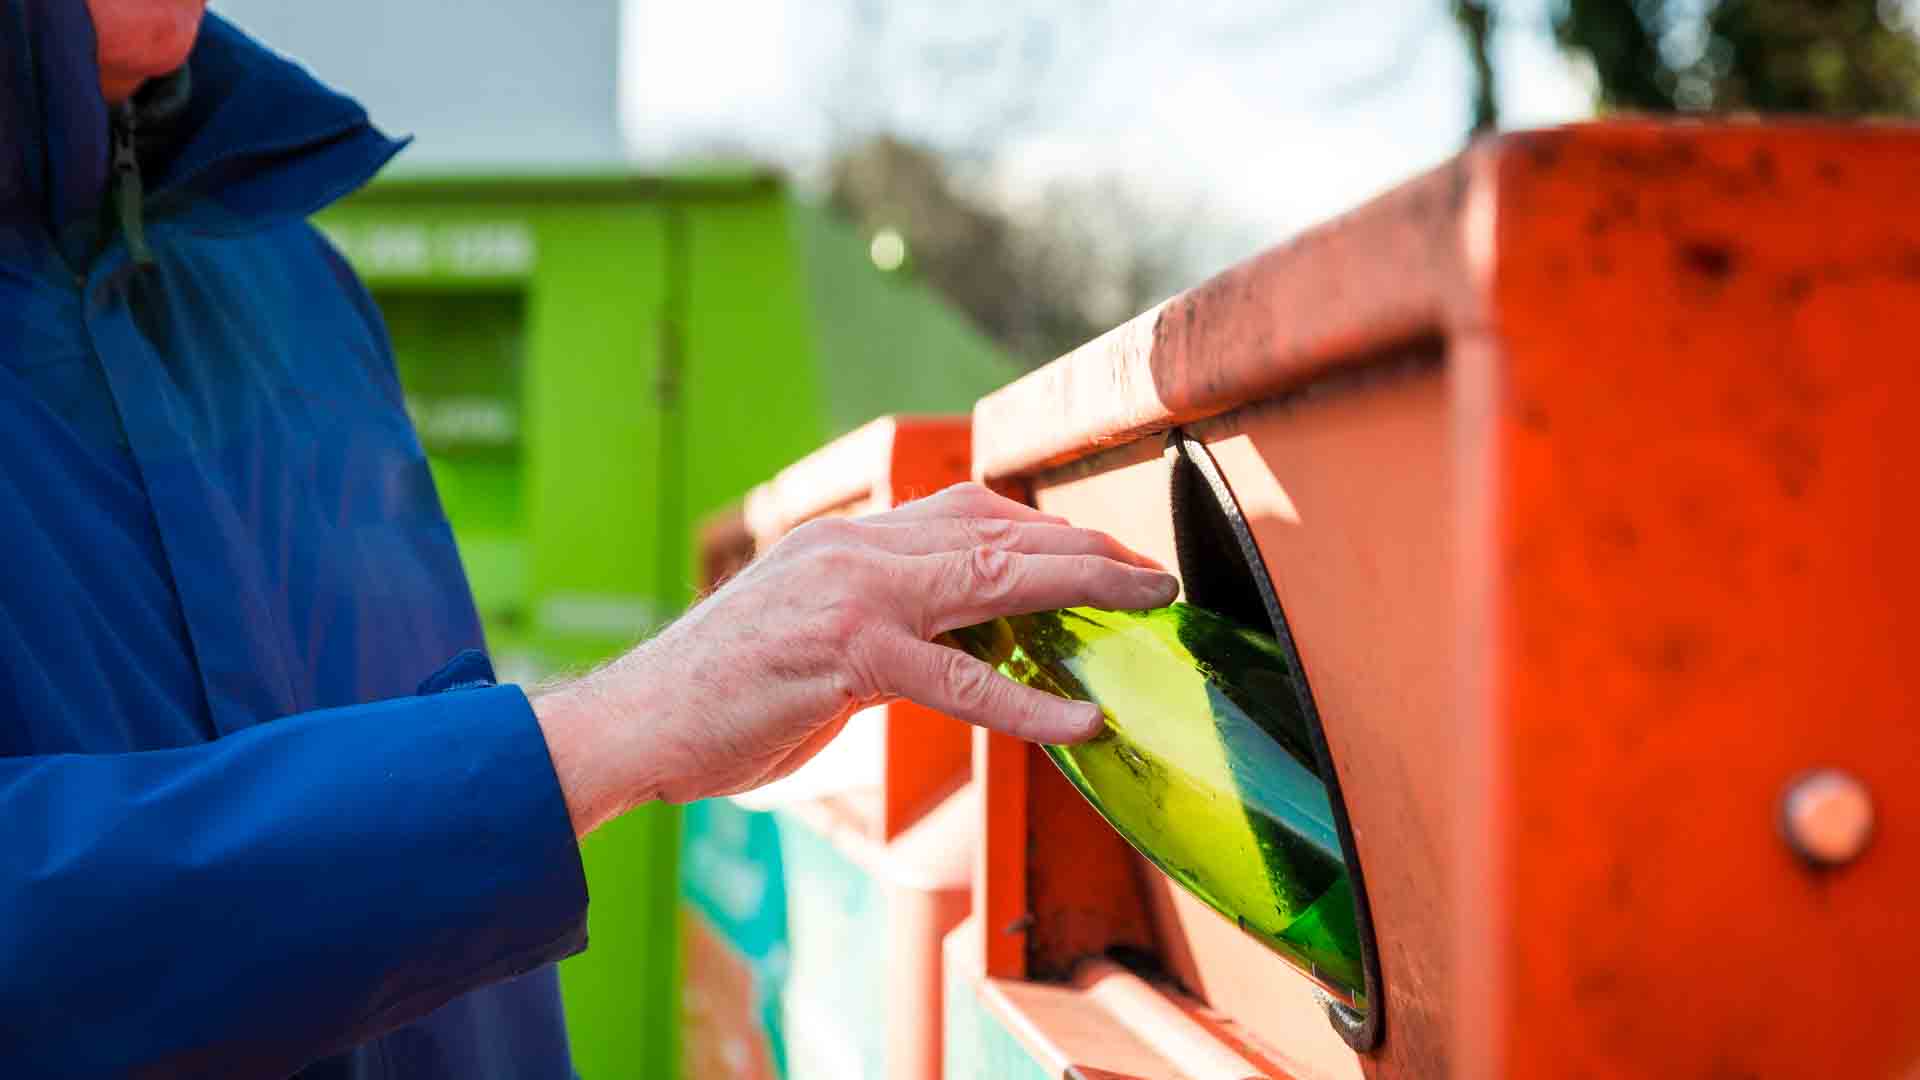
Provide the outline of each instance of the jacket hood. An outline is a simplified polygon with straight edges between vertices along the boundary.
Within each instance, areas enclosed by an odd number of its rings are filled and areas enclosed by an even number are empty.
[[[319,83],[300,66],[254,41],[219,16],[208,12],[187,63],[191,95],[172,123],[171,151],[144,177],[149,222],[180,221],[202,231],[239,232],[312,213],[370,179],[403,145],[374,129],[361,105]],[[83,0],[0,0],[0,262],[15,263],[30,258],[37,238],[61,244],[63,236],[98,219],[111,175],[109,111],[100,89],[94,29]]]

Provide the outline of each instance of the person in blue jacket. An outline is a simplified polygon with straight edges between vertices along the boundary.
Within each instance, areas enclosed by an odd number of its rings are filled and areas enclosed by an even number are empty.
[[[305,218],[364,182],[399,150],[355,105],[189,0],[0,0],[0,1076],[568,1077],[570,1072],[553,962],[586,946],[578,838],[637,803],[737,792],[791,771],[863,704],[901,695],[1022,737],[1071,742],[1099,730],[1098,710],[1029,691],[929,639],[945,629],[1009,612],[1081,603],[1139,608],[1170,600],[1175,582],[1114,542],[969,486],[873,519],[804,527],[653,640],[592,675],[528,692],[493,682],[461,567],[397,384],[381,319],[361,284]]]

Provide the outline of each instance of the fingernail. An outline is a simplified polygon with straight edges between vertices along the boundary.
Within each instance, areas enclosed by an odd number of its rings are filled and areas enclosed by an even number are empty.
[[[1092,738],[1103,732],[1105,725],[1105,716],[1103,710],[1097,705],[1085,703],[1080,711],[1081,715],[1078,719],[1078,741]]]
[[[1146,589],[1147,595],[1152,598],[1152,606],[1163,606],[1172,602],[1179,592],[1181,582],[1173,575],[1161,572],[1150,572],[1151,576]]]

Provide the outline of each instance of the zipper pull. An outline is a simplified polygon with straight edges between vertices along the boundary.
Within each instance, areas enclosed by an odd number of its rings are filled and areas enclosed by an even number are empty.
[[[112,158],[113,183],[119,223],[134,265],[145,268],[154,265],[153,254],[146,241],[143,218],[144,191],[136,149],[137,120],[133,104],[128,102],[119,106],[113,113],[112,134],[113,139]]]

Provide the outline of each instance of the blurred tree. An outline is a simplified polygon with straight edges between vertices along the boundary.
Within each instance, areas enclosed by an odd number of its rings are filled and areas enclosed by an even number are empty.
[[[1035,364],[1050,360],[1132,316],[1181,286],[1196,212],[1153,206],[1111,174],[1048,183],[1016,200],[982,184],[961,184],[946,158],[925,147],[883,134],[839,155],[828,170],[828,202],[871,237],[891,228],[905,240],[906,256],[898,271],[919,275],[1017,358]]]
[[[1670,111],[1676,107],[1668,92],[1674,84],[1670,72],[1663,64],[1654,33],[1649,27],[1666,21],[1663,0],[1642,4],[1650,13],[1644,18],[1628,0],[1570,0],[1556,13],[1555,30],[1562,44],[1574,52],[1583,52],[1591,59],[1598,83],[1598,96],[1603,107]]]
[[[1746,110],[1852,115],[1920,115],[1920,43],[1914,30],[1920,7],[1911,0],[1565,0],[1554,21],[1562,43],[1592,58],[1604,105],[1622,108],[1696,112]]]
[[[1451,0],[1453,15],[1465,40],[1473,73],[1473,100],[1470,133],[1475,135],[1495,129],[1498,124],[1498,106],[1491,55],[1492,13],[1489,0]]]
[[[1238,0],[1190,5],[1174,20],[1153,0],[1006,0],[981,6],[930,0],[822,0],[819,7],[844,13],[847,38],[829,59],[821,108],[831,150],[814,174],[833,205],[875,239],[894,229],[906,242],[901,272],[917,274],[1014,355],[1031,362],[1048,361],[1256,248],[1269,231],[1231,222],[1224,202],[1198,186],[1181,202],[1164,196],[1169,168],[1146,147],[1136,160],[1100,166],[1068,160],[1069,147],[1123,134],[1136,122],[1132,115],[1081,112],[1073,103],[1112,94],[1098,56],[1133,55],[1139,70],[1126,77],[1164,86],[1179,108],[1207,108],[1212,102],[1257,102],[1259,111],[1332,111],[1399,87],[1433,42],[1451,43],[1451,25],[1440,7],[1392,23],[1380,37],[1356,44],[1338,35],[1340,7],[1320,0]],[[1315,78],[1289,80],[1273,58],[1292,54],[1281,42],[1317,38],[1329,42],[1311,65]],[[1217,61],[1182,72],[1176,62],[1192,56]],[[1483,29],[1490,0],[1456,0],[1480,12]],[[1141,52],[1142,27],[1159,47]],[[894,251],[890,235],[875,251]],[[1493,98],[1483,98],[1491,124]],[[1220,122],[1202,114],[1195,125]]]

